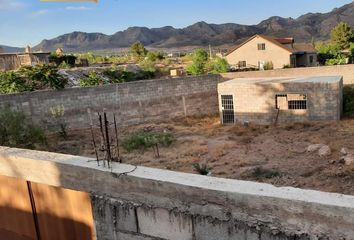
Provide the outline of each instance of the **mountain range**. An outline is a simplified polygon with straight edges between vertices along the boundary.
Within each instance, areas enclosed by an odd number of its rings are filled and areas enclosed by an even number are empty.
[[[220,24],[209,24],[205,22],[199,22],[187,27],[179,29],[169,26],[158,28],[136,27],[131,27],[123,31],[110,35],[99,33],[71,32],[49,40],[44,40],[34,48],[38,50],[52,51],[59,47],[64,49],[67,52],[98,51],[123,48],[127,48],[133,43],[139,41],[149,48],[181,48],[211,45],[215,47],[220,46],[228,47],[239,43],[245,39],[255,34],[259,34],[270,35],[276,37],[294,37],[297,42],[309,42],[313,40],[320,41],[327,41],[330,37],[331,29],[336,26],[339,22],[343,21],[354,27],[354,2],[335,9],[327,13],[308,13],[295,19],[276,16],[267,19],[256,25],[244,25],[232,23]]]

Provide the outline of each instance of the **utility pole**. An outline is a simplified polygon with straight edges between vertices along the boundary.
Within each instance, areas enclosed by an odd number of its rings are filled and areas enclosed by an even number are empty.
[[[210,43],[209,45],[209,52],[210,60],[212,57],[212,51]]]

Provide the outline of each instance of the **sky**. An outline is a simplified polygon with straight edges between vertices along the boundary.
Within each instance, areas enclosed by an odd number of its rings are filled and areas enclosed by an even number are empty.
[[[50,39],[66,33],[75,31],[98,32],[109,34],[124,30],[129,27],[136,26],[156,27],[169,26],[181,28],[200,21],[211,23],[235,23],[253,25],[272,16],[290,17],[295,18],[309,12],[328,12],[345,4],[352,2],[352,0],[248,0],[132,0],[101,0],[97,3],[91,2],[42,2],[38,0],[0,0],[0,45],[4,45],[22,47],[27,45],[34,46],[44,39]]]

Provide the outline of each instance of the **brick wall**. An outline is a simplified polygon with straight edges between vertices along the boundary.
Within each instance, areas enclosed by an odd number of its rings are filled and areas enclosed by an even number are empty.
[[[104,109],[109,113],[115,113],[120,124],[126,125],[179,116],[201,114],[213,114],[218,112],[217,91],[217,84],[220,79],[220,75],[206,75],[208,76],[177,78],[179,79],[147,80],[121,84],[116,84],[96,87],[78,88],[73,88],[56,91],[41,91],[16,94],[0,95],[0,106],[10,105],[14,109],[21,111],[31,117],[33,121],[47,126],[52,120],[49,112],[51,107],[63,105],[65,109],[65,118],[70,127],[75,128],[85,128],[89,127],[89,118],[87,112],[88,107],[93,114]]]
[[[330,76],[339,75],[343,76],[344,84],[354,84],[354,63],[349,65],[326,66],[316,67],[299,68],[285,69],[279,69],[264,71],[237,72],[222,74],[223,77],[227,79],[241,78],[266,77],[290,77],[313,76]]]

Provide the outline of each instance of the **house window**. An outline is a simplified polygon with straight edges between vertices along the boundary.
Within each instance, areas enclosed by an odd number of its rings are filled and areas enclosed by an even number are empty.
[[[276,109],[285,110],[302,110],[307,109],[307,96],[304,94],[276,94],[275,101]]]
[[[246,66],[246,61],[239,61],[238,64],[239,68],[245,68]]]
[[[265,43],[259,43],[258,46],[258,50],[265,50],[266,48]]]

